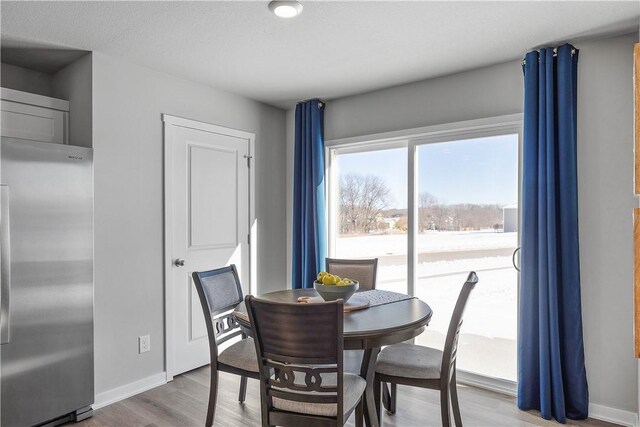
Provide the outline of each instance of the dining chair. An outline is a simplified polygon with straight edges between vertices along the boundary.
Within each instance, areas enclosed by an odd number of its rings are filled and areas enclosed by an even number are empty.
[[[450,426],[451,407],[453,407],[453,413],[456,427],[462,427],[462,421],[459,406],[456,381],[456,359],[459,335],[463,321],[463,315],[470,294],[478,282],[478,278],[475,272],[470,272],[460,292],[450,321],[443,351],[438,349],[407,343],[395,344],[384,348],[380,353],[377,360],[374,388],[376,397],[380,397],[379,393],[383,382],[393,385],[391,393],[384,393],[383,403],[385,407],[391,414],[395,413],[397,401],[395,390],[397,384],[440,390],[441,414],[443,427]],[[376,404],[379,411],[379,398]]]
[[[235,307],[242,302],[243,294],[236,268],[234,264],[230,266],[203,272],[193,272],[192,276],[203,309],[209,342],[211,370],[209,400],[205,426],[212,426],[215,414],[215,409],[217,397],[218,371],[235,374],[241,376],[239,395],[239,402],[244,402],[246,395],[246,387],[247,377],[259,379],[257,358],[253,341],[242,332],[232,312]],[[236,337],[242,338],[219,353],[218,347],[222,344]]]
[[[344,372],[343,359],[343,300],[314,304],[283,303],[261,300],[247,295],[245,303],[252,328],[260,372],[261,413],[263,426],[342,426],[355,409],[357,426],[363,426],[363,403],[362,397],[367,381],[358,375]]]
[[[368,259],[344,259],[326,258],[326,268],[328,273],[337,275],[341,277],[346,277],[359,282],[359,291],[366,290],[371,290],[376,288],[377,265],[378,261],[378,258]]]

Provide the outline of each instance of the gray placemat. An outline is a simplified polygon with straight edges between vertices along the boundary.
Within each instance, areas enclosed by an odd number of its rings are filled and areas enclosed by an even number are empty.
[[[414,297],[408,295],[390,291],[380,290],[369,290],[367,291],[363,291],[356,294],[359,297],[365,298],[369,301],[370,307],[406,300],[414,298]]]

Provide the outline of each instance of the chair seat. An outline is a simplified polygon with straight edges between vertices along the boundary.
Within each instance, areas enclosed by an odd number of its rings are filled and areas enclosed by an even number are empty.
[[[441,368],[443,353],[441,350],[412,344],[402,343],[389,346],[383,349],[378,356],[376,366],[376,372],[385,375],[408,378],[423,379],[439,379],[441,375]]]
[[[252,338],[247,338],[239,341],[230,346],[218,355],[218,362],[240,369],[251,372],[258,372],[258,365],[255,346],[254,342]]]
[[[280,410],[299,413],[329,417],[333,417],[337,416],[337,404],[331,403],[313,403],[288,400],[274,397],[273,400],[273,406]],[[344,391],[344,398],[343,407],[345,415],[351,411],[358,403],[366,387],[366,381],[358,375],[348,373],[344,373],[343,387]],[[322,375],[323,379],[323,385],[334,385],[336,384],[336,374],[330,374],[328,375]],[[309,395],[309,392],[304,393]]]

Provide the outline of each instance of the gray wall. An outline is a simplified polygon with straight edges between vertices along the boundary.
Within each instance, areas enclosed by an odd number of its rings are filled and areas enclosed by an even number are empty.
[[[639,35],[635,33],[626,36],[578,43],[580,51],[578,82],[578,138],[580,234],[584,336],[591,402],[636,413],[638,404],[638,366],[633,355],[632,252],[632,208],[637,204],[632,193],[633,170],[632,117],[632,52]],[[325,136],[328,140],[523,112],[523,80],[520,62],[514,61],[489,67],[335,100],[328,102],[325,114]],[[293,147],[293,116],[290,110],[287,116],[287,194],[291,195]],[[287,215],[287,261],[290,278],[291,215]],[[286,207],[291,208],[290,196]],[[523,45],[523,54],[528,47]]]
[[[52,89],[52,76],[48,74],[9,64],[2,63],[0,72],[1,76],[1,86],[7,88],[33,93],[46,96],[53,96]]]
[[[88,147],[92,147],[92,57],[90,53],[79,58],[59,71],[53,76],[51,84],[53,97],[64,99],[70,101],[69,128],[69,141],[71,145],[75,145]]]
[[[580,52],[578,74],[578,156],[581,268],[584,334],[591,402],[636,412],[637,407],[638,385],[637,364],[633,355],[633,286],[632,211],[636,204],[633,195],[633,44],[639,40],[635,33],[625,37],[579,44]]]
[[[95,331],[96,393],[100,393],[164,371],[163,224],[163,143],[161,114],[165,113],[256,133],[256,213],[258,224],[257,270],[259,291],[268,291],[282,287],[282,276],[284,272],[285,196],[282,190],[285,180],[285,112],[244,98],[137,66],[94,51],[93,58],[93,132],[95,187]],[[137,336],[151,334],[151,352],[139,355],[137,351]]]

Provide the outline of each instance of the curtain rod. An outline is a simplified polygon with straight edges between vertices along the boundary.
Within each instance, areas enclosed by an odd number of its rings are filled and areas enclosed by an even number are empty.
[[[555,48],[553,48],[553,57],[557,57],[557,47]],[[571,56],[573,56],[576,54],[576,50],[577,49],[573,48],[571,50]],[[526,60],[524,58],[521,62],[522,67],[523,66],[526,64]]]
[[[296,105],[314,100],[318,100],[318,104],[319,108],[321,108],[327,103],[323,100],[318,98],[311,98],[313,99],[309,99],[297,102]]]

